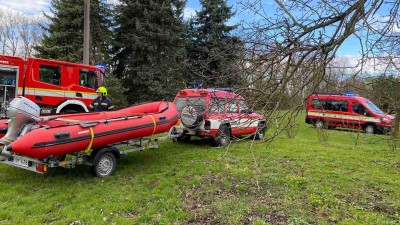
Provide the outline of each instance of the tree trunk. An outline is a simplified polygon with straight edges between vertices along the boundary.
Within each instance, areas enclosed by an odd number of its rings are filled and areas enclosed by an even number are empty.
[[[398,108],[396,108],[396,113],[395,117],[394,126],[392,126],[392,132],[393,144],[393,148],[394,150],[397,149],[397,145],[399,133],[400,116],[400,109]]]

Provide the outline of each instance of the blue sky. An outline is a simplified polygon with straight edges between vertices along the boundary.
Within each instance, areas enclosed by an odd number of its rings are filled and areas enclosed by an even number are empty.
[[[342,46],[338,51],[338,55],[342,55],[353,56],[360,55],[361,48],[359,46],[359,42],[356,38],[352,37],[351,37],[346,40],[345,41]],[[237,4],[238,0],[228,0],[228,5],[232,7],[237,13],[234,18],[233,18],[228,22],[234,24],[244,20],[245,21],[252,20],[253,16],[244,12],[241,12],[240,7],[241,6]],[[185,11],[187,15],[192,14],[194,14],[195,10],[200,10],[201,8],[201,4],[200,6],[199,0],[188,0],[187,4],[186,5],[186,11]],[[266,0],[259,0],[262,1],[266,9],[272,9],[274,4],[272,1]]]
[[[50,0],[6,0],[0,2],[0,9],[10,10],[15,11],[21,12],[27,15],[35,16],[40,15],[44,11],[48,11],[50,6]],[[348,38],[340,49],[338,53],[340,55],[359,55],[360,48],[358,47],[359,45],[356,39],[352,38]],[[237,4],[237,0],[228,0],[228,5],[233,7],[233,9],[237,11],[237,15],[228,22],[232,24],[235,24],[242,20],[250,20],[253,18],[249,14],[245,14],[238,9],[239,5]],[[198,0],[188,0],[185,11],[185,17],[187,18],[194,14],[196,10],[200,10],[201,6]],[[261,0],[266,6],[271,5],[271,1],[267,0]],[[115,2],[119,0],[109,0],[111,2]]]

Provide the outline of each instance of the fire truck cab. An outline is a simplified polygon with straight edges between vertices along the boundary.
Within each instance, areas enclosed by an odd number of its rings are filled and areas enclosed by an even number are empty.
[[[391,131],[391,124],[394,117],[385,113],[381,110],[371,101],[355,94],[311,94],[307,100],[306,123],[312,124],[317,128],[321,128],[325,127],[332,128],[338,127],[356,129],[362,129],[367,133],[385,133]]]
[[[41,114],[69,113],[76,112],[87,112],[91,102],[96,96],[95,90],[102,85],[104,69],[94,66],[51,60],[36,58],[27,58],[27,61],[20,57],[0,55],[0,101],[1,111],[4,112],[10,102],[17,96],[23,96],[33,101],[41,107]]]

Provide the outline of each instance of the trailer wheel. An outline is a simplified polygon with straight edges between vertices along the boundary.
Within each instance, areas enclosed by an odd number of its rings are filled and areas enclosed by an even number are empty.
[[[103,178],[108,176],[112,174],[115,171],[116,167],[116,159],[114,155],[110,152],[104,152],[106,153],[102,153],[95,161],[93,166],[91,166],[91,171],[93,175],[99,177],[99,178]]]
[[[364,131],[368,134],[374,134],[376,130],[376,129],[375,125],[371,124],[367,124],[364,129]]]

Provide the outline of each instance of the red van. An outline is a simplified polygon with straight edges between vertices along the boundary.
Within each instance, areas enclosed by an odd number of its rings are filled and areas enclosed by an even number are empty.
[[[369,100],[363,97],[361,97],[355,94],[311,94],[307,100],[306,123],[311,124],[318,128],[328,127],[333,128],[338,127],[356,129],[362,129],[367,133],[388,133],[391,129],[391,124],[394,117],[385,113]]]
[[[180,121],[174,128],[174,133],[178,136],[177,141],[189,141],[192,136],[205,137],[209,137],[213,139],[216,146],[225,146],[229,144],[232,137],[244,135],[254,135],[255,140],[260,140],[264,139],[267,126],[265,118],[263,115],[255,113],[246,106],[245,99],[241,96],[225,88],[218,89],[214,88],[208,89],[186,89],[179,91],[175,98],[174,102],[180,114]]]

